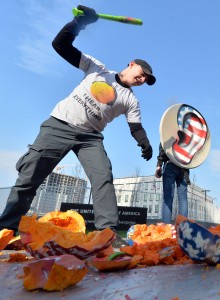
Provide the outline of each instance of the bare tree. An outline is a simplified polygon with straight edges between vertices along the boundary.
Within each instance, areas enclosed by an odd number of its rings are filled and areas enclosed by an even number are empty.
[[[140,175],[140,170],[141,172],[140,166],[136,166],[134,172],[134,174],[130,176],[133,177],[139,177]]]

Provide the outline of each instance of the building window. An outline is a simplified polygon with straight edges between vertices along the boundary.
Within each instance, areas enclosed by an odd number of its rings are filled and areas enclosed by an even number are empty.
[[[139,193],[137,193],[137,200],[138,202],[141,201],[141,194]]]
[[[152,205],[149,205],[148,212],[151,213],[152,213]]]
[[[152,182],[151,185],[151,190],[155,191],[156,193],[156,182]]]
[[[152,194],[151,192],[150,197],[150,201],[156,200],[156,194]]]
[[[160,196],[162,195],[158,193],[156,194],[155,195],[155,199],[156,201],[160,201]]]
[[[144,201],[147,201],[149,198],[149,194],[144,194]]]
[[[129,199],[129,195],[125,195],[125,202],[128,202]]]
[[[156,189],[159,190],[160,190],[160,182],[157,181],[156,184]]]
[[[158,213],[159,211],[159,205],[155,205],[155,213]]]
[[[145,182],[144,189],[147,190],[149,189],[149,183],[147,182]]]

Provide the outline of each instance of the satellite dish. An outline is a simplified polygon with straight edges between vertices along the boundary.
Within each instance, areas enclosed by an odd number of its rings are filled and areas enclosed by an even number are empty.
[[[204,162],[208,155],[210,149],[211,141],[210,132],[207,124],[204,118],[198,110],[191,106],[186,104],[175,104],[167,109],[164,113],[161,119],[159,131],[160,135],[160,141],[163,148],[166,154],[171,161],[178,166],[184,168],[188,169],[197,167]]]

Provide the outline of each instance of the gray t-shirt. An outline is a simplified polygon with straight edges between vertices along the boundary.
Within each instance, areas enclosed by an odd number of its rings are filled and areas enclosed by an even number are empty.
[[[82,53],[79,68],[85,73],[85,77],[78,86],[74,89],[70,95],[56,105],[51,114],[51,115],[72,125],[88,131],[96,131],[100,132],[104,130],[105,126],[115,118],[122,114],[126,115],[127,122],[134,123],[141,123],[141,120],[139,104],[133,93],[132,89],[121,86],[115,79],[115,72],[107,70],[103,64],[91,56]]]

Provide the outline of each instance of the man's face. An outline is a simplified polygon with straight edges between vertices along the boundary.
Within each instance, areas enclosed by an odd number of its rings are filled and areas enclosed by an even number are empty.
[[[146,81],[147,80],[147,76],[143,71],[141,66],[137,64],[133,61],[129,64],[128,80],[131,87],[132,86],[139,86],[143,85]]]

